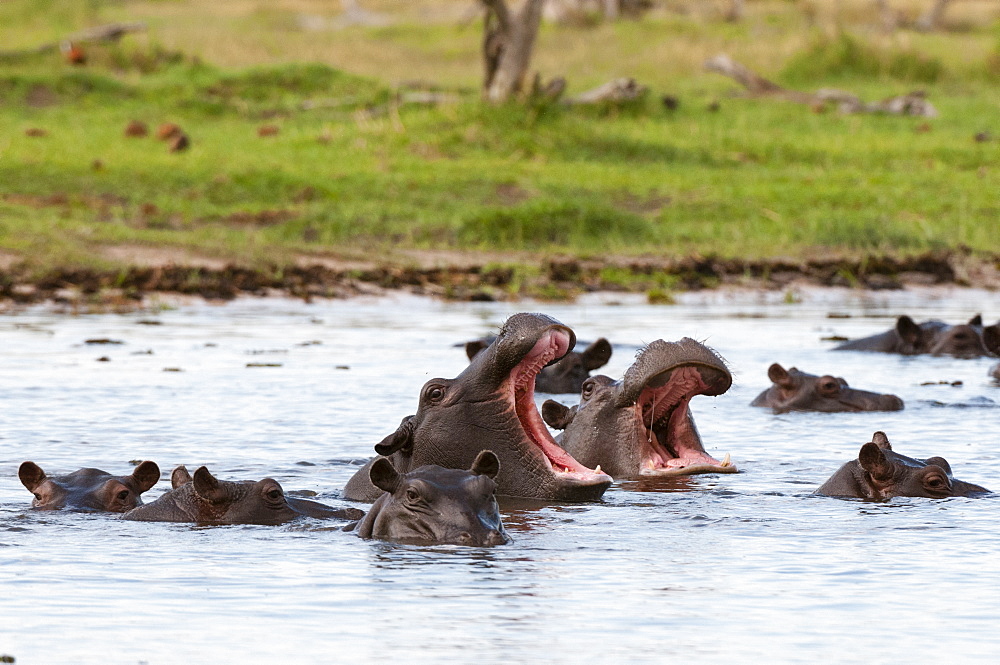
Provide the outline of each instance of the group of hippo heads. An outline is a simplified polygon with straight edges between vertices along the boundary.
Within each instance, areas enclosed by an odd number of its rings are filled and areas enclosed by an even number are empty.
[[[509,317],[495,337],[466,345],[470,364],[453,379],[432,378],[422,387],[415,413],[402,419],[397,429],[375,445],[376,455],[350,478],[343,491],[344,499],[374,503],[367,512],[288,496],[276,480],[242,481],[219,480],[203,465],[192,474],[183,465],[172,470],[170,490],[145,506],[139,496],[157,483],[161,469],[150,460],[138,464],[130,475],[116,476],[92,467],[50,478],[35,462],[24,462],[18,471],[21,482],[34,495],[33,508],[115,512],[125,520],[222,524],[279,524],[300,517],[351,520],[344,529],[362,537],[407,542],[488,546],[508,543],[496,496],[568,502],[598,501],[616,478],[738,472],[727,453],[721,462],[706,452],[689,405],[696,395],[718,396],[730,390],[733,379],[725,361],[714,350],[688,337],[675,342],[657,340],[643,347],[621,379],[588,373],[609,361],[612,346],[603,337],[576,355],[573,330],[545,314],[521,313]],[[942,497],[975,495],[989,490],[954,478],[944,458],[915,459],[893,452],[885,433],[876,431],[869,443],[815,492],[823,495],[878,500],[899,496]],[[852,389],[843,378],[813,375],[774,363],[767,372],[773,384],[751,403],[779,413],[807,410],[824,412],[900,410],[904,404],[897,396]],[[904,315],[892,331],[842,344],[838,349],[904,353],[947,353],[961,358],[1000,354],[1000,325],[984,326],[979,316],[957,327],[930,320],[918,325]],[[551,382],[543,392],[580,391],[579,403],[571,407],[549,399],[537,410],[534,395],[547,372]],[[554,439],[545,424],[562,432]],[[992,370],[1000,381],[1000,364]]]

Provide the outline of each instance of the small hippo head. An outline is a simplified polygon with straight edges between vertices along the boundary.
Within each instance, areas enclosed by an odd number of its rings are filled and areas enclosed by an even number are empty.
[[[584,381],[579,406],[570,408],[548,399],[543,406],[543,418],[552,427],[564,430],[558,442],[584,465],[595,465],[616,478],[682,475],[705,473],[734,473],[738,470],[727,457],[722,461],[716,460],[705,451],[689,408],[690,400],[697,395],[721,395],[731,387],[732,377],[723,359],[707,347],[688,337],[676,342],[654,341],[640,351],[634,363],[619,382],[601,374]]]
[[[180,483],[175,492],[189,492],[189,505],[197,509],[197,522],[233,524],[278,524],[295,518],[299,515],[288,503],[281,485],[275,479],[267,478],[257,481],[222,481],[211,474],[205,466],[200,466],[194,473],[189,483],[185,481],[186,469],[180,466],[183,471],[175,470],[172,474],[172,484]]]
[[[984,326],[981,315],[976,315],[966,324],[949,326],[940,330],[931,343],[929,352],[936,355],[946,355],[962,358],[974,358],[1000,355],[1000,324],[995,324],[991,326]]]
[[[958,496],[969,496],[990,492],[983,487],[954,478],[949,464],[943,457],[932,457],[922,460],[908,457],[893,451],[885,434],[880,431],[874,433],[872,441],[862,446],[857,460],[847,463],[816,491],[820,494],[862,498],[872,500],[885,500],[896,496],[939,498]]]
[[[379,458],[370,468],[370,477],[373,484],[385,492],[355,528],[361,537],[422,544],[443,543],[476,546],[504,545],[510,540],[504,529],[495,496],[496,486],[494,479],[499,471],[499,460],[493,452],[486,450],[479,453],[468,471],[449,469],[434,465],[425,465],[403,474],[399,474],[387,458]]]
[[[818,376],[799,371],[796,367],[785,370],[780,364],[774,363],[768,368],[768,377],[774,384],[755,398],[751,406],[770,407],[777,413],[786,413],[792,411],[845,412],[880,411],[896,411],[905,408],[902,400],[896,396],[854,389],[842,378],[829,375]]]
[[[129,476],[115,476],[96,468],[84,468],[68,474],[49,477],[35,462],[27,461],[20,465],[18,473],[20,481],[34,496],[32,507],[38,509],[68,509],[116,512],[125,512],[142,504],[140,495],[152,487],[160,478],[160,469],[153,461],[141,462]]]
[[[606,338],[601,337],[581,351],[568,351],[565,356],[542,369],[536,379],[536,391],[553,394],[566,393],[576,393],[581,390],[583,382],[590,376],[590,372],[603,366],[610,360],[612,353],[612,346]],[[465,343],[466,353],[470,361],[481,351],[488,347],[494,338],[485,338]]]

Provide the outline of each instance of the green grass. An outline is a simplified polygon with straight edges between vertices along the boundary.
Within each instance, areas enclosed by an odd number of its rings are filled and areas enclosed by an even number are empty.
[[[152,36],[127,38],[117,46],[93,48],[88,66],[74,69],[54,55],[0,62],[0,251],[36,266],[119,266],[108,247],[152,248],[254,266],[289,263],[302,256],[387,256],[392,249],[500,250],[579,255],[634,254],[750,257],[919,252],[963,246],[988,253],[1000,249],[1000,125],[1000,86],[987,70],[1000,56],[995,24],[958,35],[913,35],[890,43],[859,30],[822,34],[806,29],[784,3],[772,3],[754,26],[714,24],[670,16],[584,29],[591,39],[614,40],[623,47],[586,56],[571,48],[581,30],[546,26],[539,42],[563,46],[572,85],[605,81],[608,74],[648,72],[653,94],[637,108],[596,111],[552,106],[484,106],[474,92],[437,108],[395,104],[393,82],[427,69],[414,55],[442,66],[442,82],[475,90],[479,69],[474,50],[478,26],[402,24],[340,32],[350,44],[377,39],[394,64],[376,78],[315,62],[253,62],[248,67],[219,67],[190,46]],[[834,84],[872,100],[923,86],[942,115],[935,119],[815,113],[802,104],[729,97],[732,82],[693,67],[664,76],[634,48],[640,37],[656,52],[671,40],[722,46],[786,85],[809,90]],[[20,21],[37,43],[86,24],[125,16],[122,4],[47,2],[48,23],[14,0],[0,6],[0,18]],[[178,123],[192,140],[189,151],[174,154],[153,137],[125,138],[123,128],[132,120]],[[225,19],[284,36],[294,54],[313,48],[288,27],[295,22],[277,10]],[[163,26],[172,12],[193,11],[189,2],[140,4]],[[773,54],[762,51],[754,31],[769,30],[786,58],[766,68]],[[666,91],[681,97],[678,111],[662,109],[657,98]],[[653,284],[651,300],[666,299],[672,284]],[[970,61],[961,45],[978,44],[979,59]],[[276,136],[257,135],[264,123],[280,128]],[[542,49],[538,60],[550,69],[555,55]],[[995,140],[977,143],[973,135],[991,131]],[[32,127],[46,131],[44,138],[25,135]]]

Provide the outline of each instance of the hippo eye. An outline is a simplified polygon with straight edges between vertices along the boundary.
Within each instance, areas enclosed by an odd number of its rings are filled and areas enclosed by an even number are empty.
[[[581,393],[582,399],[587,399],[593,394],[595,386],[594,382],[590,381],[585,381],[582,387]]]
[[[439,385],[431,385],[426,390],[424,394],[426,399],[431,402],[440,402],[444,397],[446,392],[444,387]]]
[[[40,493],[35,492],[37,493],[33,493],[34,498],[37,500],[41,501],[42,499]]]
[[[840,391],[841,387],[840,383],[835,379],[830,378],[822,380],[817,384],[817,388],[820,393],[824,395],[832,395],[836,394]]]
[[[117,499],[120,501],[126,501],[129,497],[129,491],[127,490],[121,490],[117,495]]]
[[[280,489],[275,488],[270,490],[266,493],[266,497],[274,501],[277,501],[281,499],[283,495]]]
[[[420,500],[420,495],[418,491],[411,487],[406,490],[405,495],[407,501],[412,502],[416,502]]]

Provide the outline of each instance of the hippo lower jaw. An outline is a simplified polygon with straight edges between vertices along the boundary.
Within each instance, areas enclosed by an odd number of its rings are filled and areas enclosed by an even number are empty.
[[[599,466],[595,469],[584,466],[558,445],[549,432],[536,407],[534,397],[535,379],[539,371],[555,358],[562,357],[568,350],[569,336],[561,330],[551,330],[538,340],[532,350],[510,373],[506,389],[521,427],[528,441],[542,454],[550,469],[556,486],[553,499],[598,500],[613,481],[611,477],[601,471]],[[581,496],[581,490],[589,486],[594,489],[591,496]]]
[[[640,476],[675,476],[708,473],[739,473],[728,452],[721,462],[705,452],[689,417],[689,402],[693,396],[715,390],[718,379],[715,375],[720,373],[714,368],[695,365],[686,365],[669,369],[651,378],[641,392],[637,402],[637,413],[640,418],[638,433],[644,436],[641,445]]]

